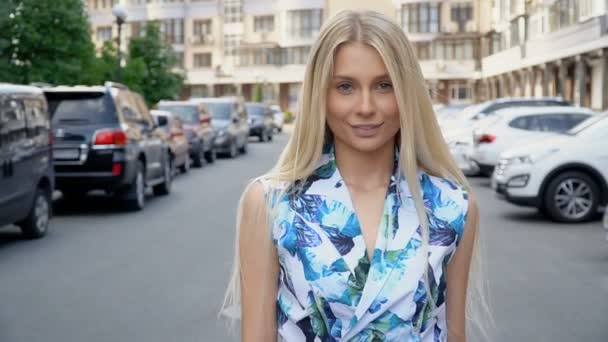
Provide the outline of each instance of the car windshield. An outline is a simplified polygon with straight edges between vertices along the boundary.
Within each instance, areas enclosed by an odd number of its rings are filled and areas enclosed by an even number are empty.
[[[193,105],[159,105],[159,109],[164,110],[170,111],[179,116],[181,120],[187,123],[197,123],[199,121],[197,107]]]
[[[570,130],[565,133],[569,135],[592,136],[604,134],[608,131],[608,114],[603,114],[599,115],[596,115],[582,122]]]
[[[46,93],[48,102],[53,124],[70,125],[80,125],[103,124],[114,123],[118,120],[116,116],[114,107],[109,99],[105,98],[104,93],[71,93]]]
[[[264,115],[265,109],[264,111],[264,106],[255,104],[247,104],[246,107],[247,114],[250,116],[260,117]]]
[[[229,102],[208,102],[207,105],[211,114],[212,118],[221,119],[229,119],[233,111],[233,103]]]

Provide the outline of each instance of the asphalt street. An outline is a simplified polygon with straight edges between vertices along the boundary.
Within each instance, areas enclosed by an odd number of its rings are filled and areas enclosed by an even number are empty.
[[[23,241],[14,227],[6,227],[0,231],[0,342],[43,342],[192,341],[233,341],[226,326],[217,316],[227,282],[233,252],[236,203],[241,191],[248,180],[271,167],[288,137],[283,134],[270,143],[251,142],[248,154],[232,160],[220,159],[215,163],[176,178],[172,194],[167,197],[149,197],[146,210],[136,213],[124,212],[110,197],[94,196],[80,203],[56,202],[56,213],[48,235],[43,240]],[[523,341],[547,342],[564,341],[608,341],[608,248],[599,221],[577,225],[557,224],[547,221],[533,210],[512,206],[496,198],[489,187],[489,179],[471,178],[480,205],[482,241],[490,290],[490,303],[496,323],[494,340],[500,342]]]

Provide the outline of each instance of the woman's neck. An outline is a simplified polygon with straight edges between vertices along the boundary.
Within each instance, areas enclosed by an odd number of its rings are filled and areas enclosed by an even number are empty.
[[[395,145],[392,140],[380,148],[373,151],[359,151],[336,139],[334,143],[335,147],[336,163],[342,177],[347,185],[356,187],[363,190],[387,186],[392,175],[395,161],[394,157],[395,151]]]

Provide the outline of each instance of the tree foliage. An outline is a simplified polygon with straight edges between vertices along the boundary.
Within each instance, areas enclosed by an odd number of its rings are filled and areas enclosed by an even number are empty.
[[[44,82],[54,84],[90,84],[96,81],[92,69],[95,58],[95,50],[91,38],[89,24],[81,0],[2,0],[0,6],[0,30],[2,34],[0,40],[0,80],[17,83]]]

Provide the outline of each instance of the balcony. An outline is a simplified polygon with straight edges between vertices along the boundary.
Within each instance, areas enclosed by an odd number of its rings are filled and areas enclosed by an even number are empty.
[[[482,69],[485,77],[493,76],[513,70],[517,69],[523,58],[522,47],[518,46],[513,47],[491,55],[482,59]]]
[[[475,69],[476,60],[422,60],[419,62],[423,74],[426,79],[470,79],[475,77],[478,72]]]
[[[203,35],[195,35],[190,37],[189,40],[190,45],[198,47],[199,46],[212,46],[215,42],[215,37],[211,34],[205,34]]]

